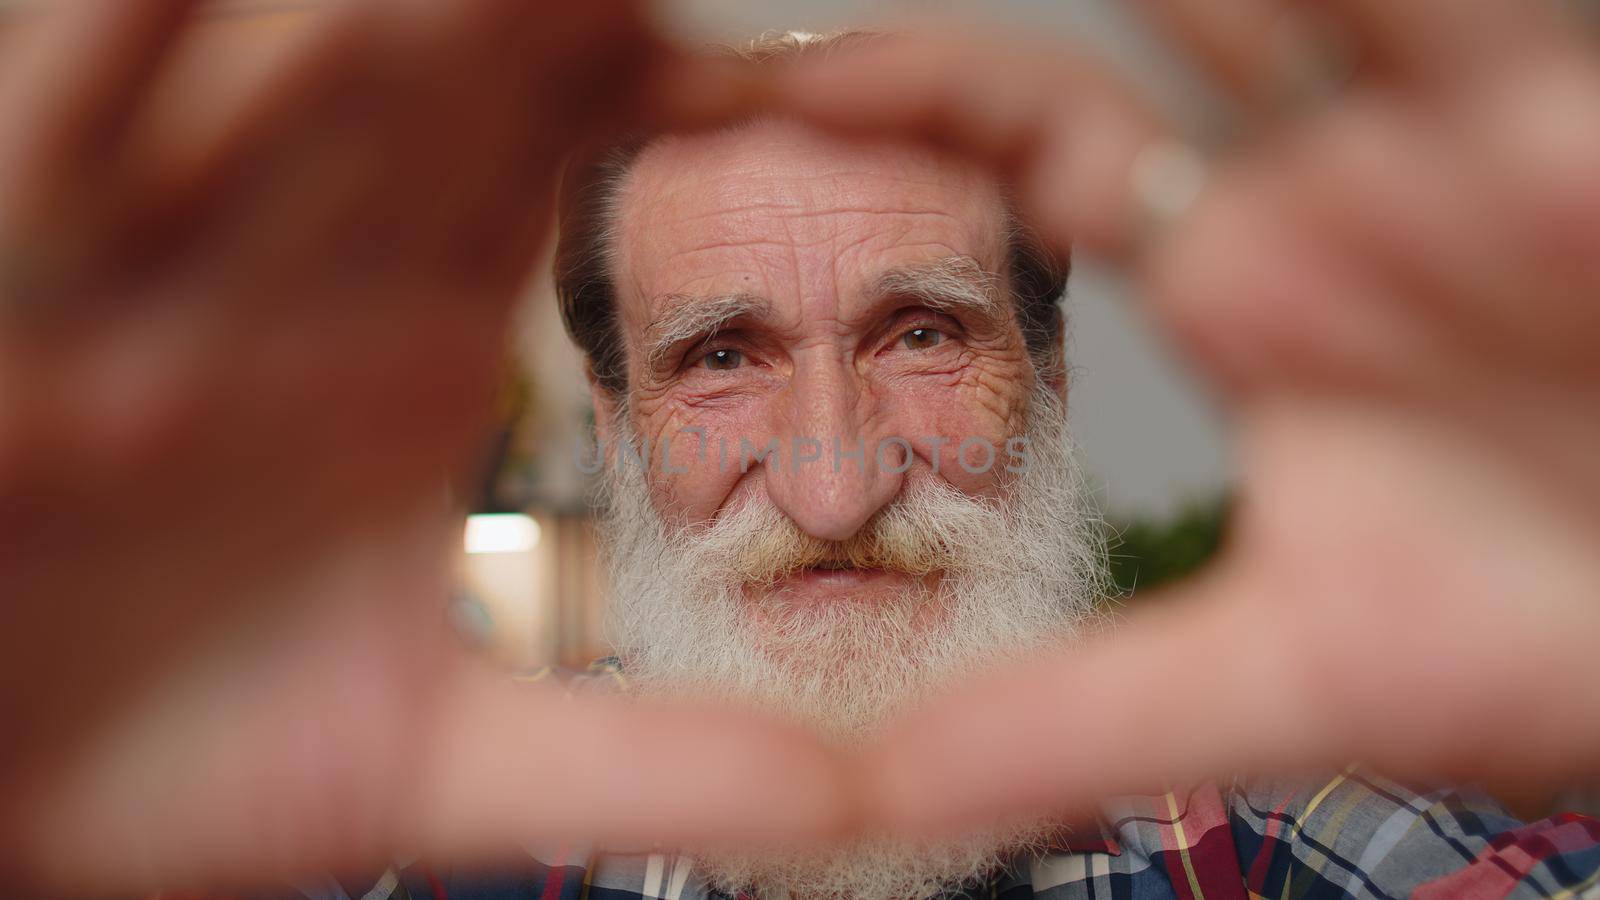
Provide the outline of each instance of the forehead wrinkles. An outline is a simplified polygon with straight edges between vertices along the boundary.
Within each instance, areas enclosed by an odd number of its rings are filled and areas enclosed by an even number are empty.
[[[826,245],[824,252],[835,257],[906,249],[911,256],[924,244],[927,256],[972,255],[998,267],[1004,243],[1004,219],[997,186],[973,169],[952,164],[908,148],[861,148],[799,133],[787,141],[735,134],[668,141],[643,153],[620,189],[616,275],[637,301],[682,290],[698,281],[794,265],[796,252]]]

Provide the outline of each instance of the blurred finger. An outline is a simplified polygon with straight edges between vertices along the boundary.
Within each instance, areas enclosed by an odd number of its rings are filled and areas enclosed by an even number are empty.
[[[199,0],[72,0],[54,7],[29,26],[35,28],[5,68],[7,89],[0,101],[0,113],[13,122],[30,122],[31,127],[6,127],[0,158],[13,165],[20,161],[57,162],[62,158],[77,161],[105,150],[104,141],[113,138],[140,108],[140,99]]]
[[[604,840],[615,846],[650,846],[670,840],[681,846],[707,842],[767,843],[784,840],[817,840],[842,835],[852,816],[838,761],[813,735],[771,719],[711,704],[651,705],[612,699],[563,699],[551,690],[534,696],[495,673],[485,673],[451,696],[422,801],[426,845],[466,852],[515,834],[550,840]],[[551,740],[553,733],[583,734],[584,741]]]
[[[434,67],[440,75],[418,80],[419,93],[442,86],[422,112],[437,111],[448,133],[440,135],[430,204],[438,213],[419,230],[417,253],[444,254],[444,264],[462,271],[479,271],[523,279],[549,228],[551,197],[559,163],[575,144],[599,130],[614,131],[634,125],[646,81],[664,68],[670,51],[645,23],[637,4],[626,0],[608,0],[555,14],[534,4],[479,1],[488,13],[454,26],[464,39],[459,47],[433,48],[434,30],[419,31],[419,45],[405,56]]]
[[[127,167],[145,188],[145,203],[153,209],[151,225],[198,225],[202,218],[194,213],[236,193],[244,173],[261,167],[262,158],[304,145],[304,135],[326,121],[348,100],[360,78],[373,79],[376,64],[394,44],[393,30],[374,4],[357,0],[305,12],[290,26],[267,37],[228,21],[202,31],[169,79],[165,80],[130,142]]]
[[[1391,296],[1439,342],[1466,344],[1474,361],[1488,354],[1518,353],[1524,347],[1548,348],[1551,319],[1507,315],[1507,300],[1525,292],[1535,282],[1519,241],[1505,236],[1506,212],[1479,169],[1461,151],[1450,146],[1452,134],[1389,109],[1349,104],[1301,145],[1302,160],[1278,191],[1316,233],[1377,269],[1388,272],[1397,286]],[[1362,185],[1359,197],[1349,186]]]
[[[1571,45],[1550,5],[1512,0],[1424,0],[1414,3],[1393,3],[1382,0],[1339,0],[1321,5],[1287,0],[1225,0],[1223,6],[1191,0],[1144,0],[1138,5],[1176,42],[1187,49],[1229,91],[1253,110],[1290,111],[1319,103],[1361,63],[1373,62],[1388,72],[1421,78],[1443,88],[1478,82],[1480,75],[1502,71],[1515,60],[1534,60]]]
[[[1268,165],[1227,171],[1170,235],[1148,253],[1140,272],[1143,296],[1156,322],[1199,372],[1233,404],[1292,389],[1325,389],[1331,385],[1383,392],[1424,383],[1431,389],[1440,386],[1438,334],[1403,301],[1406,288],[1390,268],[1351,253],[1355,238],[1336,230],[1306,208],[1299,170]]]
[[[855,135],[925,140],[994,165],[1011,178],[1036,225],[1060,248],[1076,242],[1105,253],[1127,252],[1137,226],[1129,206],[1130,165],[1139,152],[1165,131],[1156,113],[1118,80],[1084,59],[1067,56],[1056,46],[1032,46],[944,31],[887,39],[830,59],[802,65],[777,83],[778,103],[821,125]]]
[[[383,233],[406,232],[402,245],[364,238],[367,249],[384,244],[394,254],[421,254],[487,277],[520,276],[548,227],[546,192],[564,150],[603,120],[633,115],[638,88],[667,54],[630,2],[609,2],[554,16],[540,7],[478,0],[468,4],[354,2],[306,16],[307,24],[197,115],[186,85],[146,132],[142,157],[160,172],[153,201],[164,220],[185,228],[205,219],[193,213],[243,192],[248,202],[278,203],[289,217],[304,220],[292,230],[312,246],[324,240],[314,211],[367,211],[362,226]],[[211,52],[186,68],[197,79],[228,61]],[[232,211],[229,219],[261,221]]]
[[[1389,0],[1334,0],[1323,5],[1351,28],[1351,36],[1373,52],[1386,66],[1444,88],[1479,83],[1515,62],[1537,60],[1553,51],[1570,49],[1550,4],[1506,0],[1416,0],[1402,3]]]
[[[1320,103],[1345,80],[1352,63],[1339,35],[1330,30],[1331,25],[1304,5],[1287,3],[1282,0],[1223,0],[1219,3],[1196,0],[1142,0],[1134,6],[1191,58],[1248,113],[1264,115],[1295,113]]]
[[[31,14],[15,26],[0,75],[0,312],[19,322],[42,314],[47,318],[59,311],[58,293],[70,274],[86,269],[86,260],[116,225],[122,196],[100,171],[121,147],[128,125],[143,107],[144,94],[199,0],[71,0]]]
[[[772,102],[773,87],[770,75],[757,66],[737,59],[670,53],[643,86],[644,94],[640,99],[638,115],[648,130],[695,130],[713,127],[757,113]]]
[[[1099,799],[1120,794],[1163,791],[1167,785],[1216,775],[1270,759],[1279,764],[1314,764],[1338,749],[1328,742],[1325,726],[1277,662],[1282,645],[1258,645],[1241,636],[1260,631],[1229,598],[1245,586],[1231,578],[1212,576],[1206,584],[1134,621],[1126,632],[1092,644],[1065,648],[1042,661],[963,689],[900,726],[865,762],[862,783],[872,786],[870,818],[879,827],[917,832],[942,831],[976,822],[1022,814],[1082,815]],[[1259,647],[1263,653],[1207,655],[1196,648]],[[991,739],[997,730],[1008,736],[1001,748]]]
[[[835,765],[814,741],[795,732],[724,710],[630,707],[620,702],[564,698],[554,687],[518,685],[501,673],[476,668],[448,683],[416,656],[404,661],[414,676],[397,682],[380,677],[365,654],[374,642],[346,634],[341,647],[322,637],[296,648],[297,668],[275,671],[276,684],[253,683],[225,671],[166,701],[140,727],[113,734],[72,781],[17,822],[25,840],[10,843],[34,863],[36,881],[73,891],[261,885],[315,873],[388,866],[396,856],[492,865],[513,861],[527,845],[546,842],[652,848],[663,841],[815,839],[841,830],[846,814]],[[419,715],[426,703],[438,714]]]

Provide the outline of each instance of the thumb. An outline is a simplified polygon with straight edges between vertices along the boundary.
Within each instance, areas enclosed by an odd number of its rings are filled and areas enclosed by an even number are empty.
[[[1236,576],[1217,573],[1161,599],[1111,634],[1054,648],[1044,656],[954,692],[898,726],[858,762],[871,822],[888,830],[944,831],[992,818],[1044,814],[1070,816],[1091,812],[1097,800],[1118,794],[1162,791],[1166,786],[1270,761],[1274,767],[1318,766],[1338,755],[1290,678],[1282,677],[1271,658],[1244,649],[1272,648],[1249,637],[1267,628],[1254,623],[1245,598],[1258,594]]]

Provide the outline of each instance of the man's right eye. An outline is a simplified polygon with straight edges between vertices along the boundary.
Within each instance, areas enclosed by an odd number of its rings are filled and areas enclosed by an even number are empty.
[[[700,362],[707,368],[713,370],[732,370],[737,368],[743,363],[744,357],[740,351],[732,349],[720,349],[706,354]]]

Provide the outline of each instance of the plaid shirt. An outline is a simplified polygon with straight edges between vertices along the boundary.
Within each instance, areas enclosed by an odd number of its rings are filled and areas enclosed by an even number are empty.
[[[1478,898],[1527,897],[1600,898],[1600,820],[1570,813],[1524,825],[1481,792],[1456,787],[1418,793],[1354,765],[1328,780],[1201,786],[1150,797],[1123,797],[1103,805],[1096,827],[1076,830],[1043,855],[1019,857],[981,883],[948,895],[951,900],[1063,900],[1125,898],[1132,900],[1361,897]],[[299,896],[316,900],[754,900],[745,896],[728,897],[712,889],[690,859],[672,854],[612,854],[574,847],[529,850],[525,864],[494,874],[413,865],[384,873],[376,884],[348,885],[331,880],[301,887]],[[576,686],[622,682],[614,661],[601,661]]]

